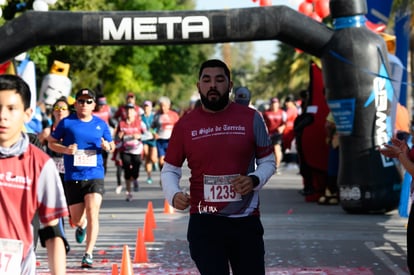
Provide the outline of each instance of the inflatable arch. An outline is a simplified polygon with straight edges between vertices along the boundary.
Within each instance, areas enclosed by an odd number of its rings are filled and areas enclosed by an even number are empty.
[[[320,58],[323,65],[323,76],[328,104],[333,114],[340,133],[340,142],[341,154],[338,182],[341,192],[341,206],[348,212],[377,212],[393,210],[398,206],[401,181],[396,165],[392,160],[386,159],[378,152],[377,147],[382,144],[388,142],[392,134],[390,107],[393,100],[393,91],[389,75],[389,67],[385,43],[381,37],[365,28],[366,0],[330,0],[330,9],[336,28],[331,29],[286,6],[274,6],[254,8],[203,11],[164,11],[68,12],[64,11],[28,12],[0,27],[0,63],[7,61],[18,54],[38,45],[132,45],[187,44],[229,42],[260,40],[278,40]]]

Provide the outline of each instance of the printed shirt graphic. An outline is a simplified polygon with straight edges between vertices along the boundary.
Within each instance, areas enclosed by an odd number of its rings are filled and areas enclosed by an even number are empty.
[[[87,152],[95,152],[96,156],[96,166],[74,166],[74,155],[64,155],[65,177],[65,181],[92,179],[103,179],[104,175],[103,160],[102,156],[101,139],[102,137],[109,142],[113,140],[108,125],[100,118],[93,116],[91,121],[87,122],[84,122],[78,119],[76,114],[73,114],[61,120],[57,127],[52,133],[52,137],[58,140],[62,140],[62,144],[66,146],[76,143],[78,146],[78,150],[90,150]]]
[[[205,183],[215,176],[222,182],[233,175],[247,175],[251,159],[264,157],[273,153],[273,148],[268,137],[266,127],[260,114],[252,109],[232,102],[226,110],[216,113],[210,113],[198,108],[180,119],[174,128],[165,161],[180,168],[186,158],[191,172],[191,206],[190,213],[207,213],[227,216],[236,215],[245,215],[247,210],[252,214],[258,214],[258,195],[256,191],[244,196],[241,200],[235,199],[221,202],[216,200],[205,201]]]
[[[42,223],[48,222],[54,219],[69,215],[68,214],[66,203],[60,178],[54,163],[52,159],[42,151],[33,145],[29,145],[28,149],[23,155],[7,158],[0,159],[0,238],[22,240],[24,245],[23,257],[26,257],[29,249],[33,244],[33,235],[31,223],[36,210],[39,209],[39,218]]]

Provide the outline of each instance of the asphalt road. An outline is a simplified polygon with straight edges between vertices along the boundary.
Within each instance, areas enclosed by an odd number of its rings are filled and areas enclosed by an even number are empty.
[[[294,274],[362,274],[408,274],[406,263],[406,218],[401,218],[396,210],[385,214],[372,214],[362,215],[348,214],[339,206],[323,206],[305,201],[298,191],[302,188],[302,180],[296,168],[285,168],[280,175],[274,175],[261,192],[261,201],[262,221],[265,229],[266,263],[266,274]],[[67,256],[67,274],[112,274],[112,264],[121,265],[123,247],[127,244],[133,266],[134,274],[199,274],[189,255],[186,237],[188,213],[180,211],[164,213],[164,198],[159,183],[159,172],[155,172],[153,176],[154,183],[150,185],[145,183],[146,177],[145,173],[141,172],[139,192],[135,193],[133,201],[126,203],[124,194],[115,195],[115,168],[110,160],[110,165],[105,182],[106,191],[100,215],[100,232],[94,255],[94,269],[80,269],[80,263],[84,249],[84,244],[76,244],[74,237],[74,229],[66,225],[66,232],[72,249]],[[146,263],[133,263],[136,250],[138,230],[144,230],[144,221],[149,202],[152,203],[156,226],[153,230],[154,241],[145,243],[148,260]],[[38,245],[38,274],[48,274],[46,255],[46,251]],[[183,186],[187,186],[188,170],[184,169]]]

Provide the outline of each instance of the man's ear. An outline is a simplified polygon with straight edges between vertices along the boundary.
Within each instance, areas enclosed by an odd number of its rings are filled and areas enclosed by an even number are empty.
[[[24,112],[25,114],[24,121],[25,123],[29,122],[32,119],[33,109],[31,107],[27,108]]]

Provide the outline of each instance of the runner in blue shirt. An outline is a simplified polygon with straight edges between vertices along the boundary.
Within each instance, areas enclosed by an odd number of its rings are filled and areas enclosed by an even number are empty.
[[[94,92],[88,89],[81,89],[76,95],[75,109],[76,113],[67,117],[60,122],[50,137],[48,145],[50,149],[64,155],[65,179],[65,188],[69,207],[71,215],[71,223],[77,226],[76,235],[76,242],[81,243],[86,239],[86,244],[85,253],[80,266],[89,268],[93,265],[92,254],[97,239],[99,228],[99,212],[102,201],[102,196],[104,192],[104,178],[105,172],[103,164],[102,152],[105,151],[109,153],[113,151],[115,147],[109,128],[106,122],[92,114],[96,104],[95,102],[96,98]]]

